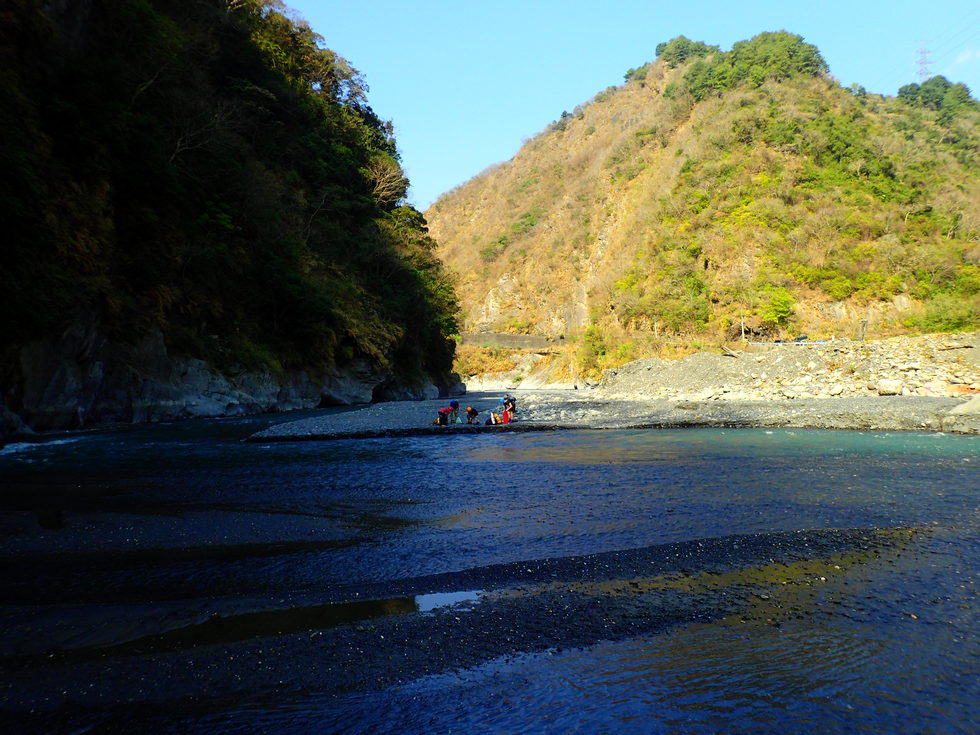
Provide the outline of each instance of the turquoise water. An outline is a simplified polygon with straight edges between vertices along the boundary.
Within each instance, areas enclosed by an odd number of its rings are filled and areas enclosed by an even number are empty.
[[[24,731],[269,732],[977,732],[978,726],[977,570],[980,566],[978,507],[980,439],[934,434],[764,430],[589,431],[248,445],[239,441],[273,418],[180,424],[83,435],[0,449],[3,598],[0,648],[3,718]],[[664,570],[696,581],[704,614],[686,608],[661,625]],[[787,532],[849,528],[887,539],[873,548],[810,548]],[[736,576],[717,577],[720,562],[693,555],[672,569],[669,558],[701,543],[727,558],[747,543],[776,548],[730,564]],[[358,681],[355,658],[381,671],[390,658],[392,676]],[[374,643],[356,656],[344,640],[347,629]],[[547,616],[564,602],[573,610],[559,626]],[[508,614],[535,639],[499,627]],[[437,656],[425,654],[429,636],[446,642]],[[591,569],[589,560],[604,568],[576,578],[568,569]],[[331,663],[350,654],[352,663],[342,671]],[[463,642],[452,640],[454,626],[468,630]],[[484,637],[484,654],[466,643]],[[592,609],[614,611],[605,623]]]

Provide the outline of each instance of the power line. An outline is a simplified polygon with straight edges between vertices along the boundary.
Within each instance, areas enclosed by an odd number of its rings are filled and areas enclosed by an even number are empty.
[[[980,36],[980,28],[976,29],[972,29],[972,34],[964,37],[955,44],[949,44],[939,51],[937,55],[937,63],[944,61],[949,58],[964,51],[970,51],[969,46],[972,41]]]
[[[967,22],[958,24],[951,27],[948,32],[938,37],[935,41],[936,47],[947,47],[953,43],[957,42],[957,37],[965,33],[969,33],[977,30],[980,25],[980,13],[976,17]]]
[[[931,71],[930,67],[940,66],[955,54],[961,53],[968,44],[980,34],[980,13],[974,13],[969,17],[952,19],[945,25],[940,34],[930,41],[919,41],[918,55],[916,63],[918,70],[917,75],[922,79],[928,78]]]

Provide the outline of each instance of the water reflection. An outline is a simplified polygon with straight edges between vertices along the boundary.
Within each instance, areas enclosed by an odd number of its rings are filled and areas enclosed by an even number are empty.
[[[974,732],[978,658],[975,629],[978,544],[975,438],[826,432],[684,431],[575,432],[467,437],[448,445],[430,437],[265,446],[237,441],[255,429],[241,424],[216,434],[172,426],[92,435],[67,443],[19,447],[0,453],[0,572],[5,578],[0,638],[9,653],[2,683],[6,706],[63,716],[79,729],[108,721],[118,729],[186,732],[657,731],[700,732],[901,731]],[[191,701],[201,709],[186,713],[172,703]],[[71,652],[58,661],[46,658],[57,647]]]
[[[975,437],[932,433],[898,432],[845,432],[826,430],[808,430],[684,429],[680,430],[626,430],[581,432],[571,431],[501,437],[497,445],[479,445],[468,448],[469,458],[514,462],[563,462],[573,464],[620,464],[674,461],[686,457],[706,459],[750,456],[772,458],[794,457],[823,458],[829,461],[855,456],[872,459],[879,456],[912,455],[927,457],[953,457],[966,462],[980,460]]]
[[[316,635],[321,631],[339,626],[356,624],[378,618],[415,613],[431,613],[446,607],[462,611],[478,603],[483,593],[477,590],[471,590],[325,604],[292,606],[264,610],[219,614],[175,614],[176,610],[163,615],[159,624],[170,628],[150,635],[140,633],[146,626],[124,620],[120,626],[111,620],[102,625],[96,635],[75,634],[64,645],[49,647],[54,641],[37,641],[43,647],[37,651],[47,665],[53,661],[72,662],[122,655],[142,655],[301,633]],[[19,660],[30,661],[30,654],[22,649]]]

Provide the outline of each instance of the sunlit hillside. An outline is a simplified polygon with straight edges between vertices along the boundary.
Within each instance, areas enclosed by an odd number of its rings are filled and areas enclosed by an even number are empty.
[[[579,367],[587,372],[662,350],[666,344],[718,341],[755,332],[767,336],[852,334],[864,319],[876,335],[977,326],[980,294],[980,113],[966,86],[938,78],[903,88],[897,98],[868,94],[857,85],[846,90],[828,75],[820,53],[797,36],[782,32],[760,35],[726,52],[681,38],[660,45],[656,61],[628,72],[626,84],[605,90],[531,139],[511,161],[496,166],[441,197],[426,214],[442,258],[459,274],[466,332],[498,331],[567,337],[577,342]]]

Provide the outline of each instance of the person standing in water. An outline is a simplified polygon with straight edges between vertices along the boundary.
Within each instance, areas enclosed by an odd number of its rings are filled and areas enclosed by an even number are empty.
[[[503,410],[506,416],[505,423],[508,423],[516,419],[516,399],[508,393],[502,400],[503,406]]]

